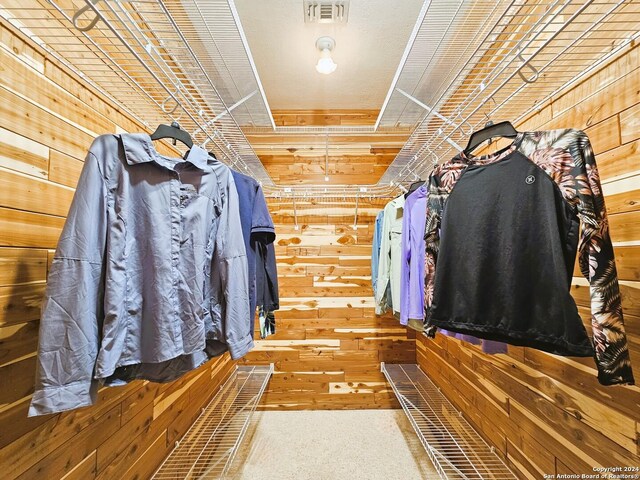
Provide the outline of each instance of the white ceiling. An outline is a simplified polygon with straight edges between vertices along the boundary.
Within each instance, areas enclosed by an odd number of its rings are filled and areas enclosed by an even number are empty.
[[[380,109],[422,6],[423,0],[404,0],[400,2],[385,0],[351,0],[347,24],[304,24],[303,0],[235,0],[241,21],[271,109]],[[316,38],[326,35],[333,37],[337,43],[332,55],[339,68],[330,75],[319,74],[314,68],[320,54],[315,47]]]

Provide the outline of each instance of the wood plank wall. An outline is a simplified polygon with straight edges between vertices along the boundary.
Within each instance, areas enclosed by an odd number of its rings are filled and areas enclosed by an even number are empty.
[[[510,347],[508,355],[487,356],[474,346],[440,335],[433,341],[420,335],[417,344],[418,363],[450,399],[523,478],[540,479],[545,474],[593,474],[593,466],[640,466],[640,387],[605,387],[598,384],[593,360],[558,357],[528,348]],[[592,141],[603,184],[623,299],[624,315],[636,380],[640,379],[640,47],[633,45],[628,52],[599,70],[565,94],[557,98],[519,126],[519,130],[547,129],[572,127],[584,129]],[[590,313],[588,284],[576,269],[572,290],[588,330]]]
[[[234,365],[226,354],[173,383],[162,385],[138,381],[123,387],[102,389],[96,406],[56,415],[27,418],[27,409],[34,386],[34,374],[41,298],[45,287],[47,271],[66,215],[86,152],[95,135],[120,131],[140,131],[141,127],[71,75],[3,22],[0,26],[0,386],[0,462],[2,479],[109,479],[148,478],[175,443],[184,433]],[[158,147],[165,153],[172,154],[168,146]]]
[[[350,109],[344,110],[272,110],[272,115],[276,126],[353,126],[374,125],[379,113],[379,109],[362,109],[358,110]]]
[[[397,363],[415,363],[415,337],[389,315],[375,316],[372,293],[370,259],[375,216],[385,203],[380,201],[360,201],[357,231],[353,229],[355,205],[348,200],[339,202],[297,203],[299,230],[295,231],[292,203],[269,202],[277,231],[277,257],[280,288],[281,310],[276,313],[277,334],[257,342],[257,346],[243,361],[249,364],[275,363],[275,373],[263,398],[262,408],[267,410],[314,409],[398,408],[396,400],[380,371],[380,362]]]
[[[332,184],[373,184],[377,183],[406,141],[410,133],[410,129],[381,129],[376,132],[358,133],[349,132],[331,133],[327,138],[326,134],[314,132],[300,133],[291,133],[286,130],[263,132],[248,127],[245,132],[254,149],[276,184],[292,185],[317,184],[325,184],[325,174],[329,175]],[[273,112],[275,124],[282,127],[357,126],[369,126],[374,124],[379,110],[295,110],[291,111],[277,110]],[[328,171],[325,171],[325,154],[328,150]]]

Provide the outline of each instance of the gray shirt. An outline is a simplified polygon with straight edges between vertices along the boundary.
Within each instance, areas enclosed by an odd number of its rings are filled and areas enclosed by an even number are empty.
[[[246,253],[241,230],[237,193],[231,170],[209,156],[205,150],[194,145],[184,160],[159,155],[146,133],[99,136],[90,148],[50,271],[41,316],[36,384],[29,415],[47,414],[93,404],[99,383],[117,385],[138,378],[160,381],[170,381],[228,349],[234,359],[244,356],[253,345],[249,322],[249,303]]]

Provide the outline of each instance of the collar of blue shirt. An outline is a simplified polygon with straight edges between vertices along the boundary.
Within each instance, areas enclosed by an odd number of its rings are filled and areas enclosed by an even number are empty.
[[[161,155],[157,152],[149,135],[144,133],[137,133],[133,134],[120,134],[123,145],[126,161],[131,165],[145,163],[153,161],[163,166],[166,164],[160,159],[171,159]],[[206,150],[194,144],[183,160],[192,164],[203,171],[209,162],[209,155]]]

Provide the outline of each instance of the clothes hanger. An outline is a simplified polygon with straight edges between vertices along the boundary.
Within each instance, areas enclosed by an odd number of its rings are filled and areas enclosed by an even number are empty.
[[[193,147],[193,141],[189,133],[181,129],[179,124],[175,121],[172,121],[171,125],[160,124],[154,132],[150,136],[151,140],[158,140],[166,138],[170,138],[173,139],[172,144],[176,146],[176,140],[178,140],[187,146],[189,149]]]
[[[494,124],[494,123],[490,121],[482,129],[472,133],[470,137],[467,145],[463,152],[466,155],[470,154],[474,149],[487,140],[490,140],[495,137],[511,138],[515,138],[519,133],[509,121],[505,121]]]
[[[414,182],[410,185],[409,190],[404,194],[405,198],[405,199],[424,184],[426,182],[423,180],[419,180],[415,182]]]

